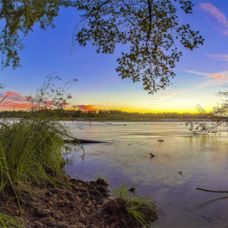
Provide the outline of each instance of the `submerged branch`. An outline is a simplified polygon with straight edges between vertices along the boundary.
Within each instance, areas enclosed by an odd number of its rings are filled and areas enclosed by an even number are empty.
[[[207,191],[205,192],[219,193],[228,193],[228,191],[217,191],[204,189],[200,188],[196,188],[196,190]]]

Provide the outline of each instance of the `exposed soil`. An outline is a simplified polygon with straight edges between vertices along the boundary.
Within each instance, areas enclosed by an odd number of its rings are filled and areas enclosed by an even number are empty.
[[[73,179],[68,176],[60,177],[58,179],[67,183],[58,186],[50,185],[43,187],[34,187],[30,189],[24,190],[19,194],[21,210],[20,210],[16,199],[9,195],[1,204],[0,212],[10,216],[19,222],[22,227],[27,228],[86,228],[84,227],[93,228],[108,227],[112,228],[117,227],[137,227],[129,217],[121,199],[115,198],[111,200],[107,182],[101,179],[94,181],[87,182],[77,179]],[[157,216],[156,212],[150,212],[151,221],[155,220]],[[9,222],[5,221],[8,227],[14,227]],[[146,213],[146,208],[142,208],[142,212]],[[23,223],[21,218],[23,214]],[[1,221],[0,226],[2,226]]]

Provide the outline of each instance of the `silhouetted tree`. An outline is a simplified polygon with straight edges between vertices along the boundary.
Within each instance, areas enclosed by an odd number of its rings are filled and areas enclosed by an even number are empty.
[[[191,14],[193,4],[187,0],[83,0],[0,0],[0,18],[3,24],[0,34],[0,50],[2,53],[2,66],[7,68],[10,64],[14,68],[20,66],[20,59],[17,51],[24,49],[22,39],[32,30],[34,23],[39,22],[42,29],[49,27],[54,27],[53,20],[58,14],[60,7],[74,7],[78,10],[83,10],[80,23],[76,27],[74,33],[75,39],[80,45],[85,46],[88,42],[95,46],[97,53],[113,53],[117,43],[130,44],[130,51],[126,53],[122,53],[122,57],[117,59],[118,65],[116,70],[122,78],[131,78],[133,82],[143,80],[144,89],[149,91],[151,94],[170,85],[170,79],[176,75],[172,70],[182,54],[176,46],[175,40],[179,40],[184,47],[191,50],[198,47],[199,44],[203,44],[204,39],[196,32],[191,29],[189,25],[180,25],[177,13],[177,4],[179,4],[182,10],[187,14]]]

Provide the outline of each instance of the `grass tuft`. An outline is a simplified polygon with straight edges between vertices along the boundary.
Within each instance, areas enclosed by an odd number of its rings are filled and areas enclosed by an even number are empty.
[[[92,179],[95,180],[103,180],[107,182],[107,178],[106,175],[103,177],[98,174],[99,175],[97,175]]]
[[[8,190],[15,191],[15,187],[19,188],[21,183],[25,183],[31,185],[44,185],[51,181],[50,175],[62,174],[61,167],[63,160],[61,150],[64,143],[60,134],[55,131],[55,127],[59,129],[60,125],[56,126],[49,122],[39,119],[26,119],[15,123],[6,123],[1,127],[0,132],[0,192],[4,195]]]
[[[128,187],[126,187],[124,182],[122,182],[122,184],[118,187],[120,188],[115,188],[113,191],[114,196],[115,196],[122,206],[123,213],[127,213],[126,214],[131,222],[132,227],[133,226],[142,227],[150,227],[152,221],[153,221],[158,218],[157,217],[156,206],[154,202],[145,197],[141,197],[137,196],[134,193],[134,196],[128,194]],[[135,187],[135,184],[132,185]]]

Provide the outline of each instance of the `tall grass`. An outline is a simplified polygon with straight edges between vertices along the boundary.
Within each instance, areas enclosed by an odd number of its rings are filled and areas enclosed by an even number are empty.
[[[10,198],[16,198],[20,210],[20,193],[22,189],[33,185],[42,186],[51,183],[56,183],[58,179],[54,177],[62,174],[62,168],[64,161],[62,155],[62,148],[64,144],[63,136],[67,136],[70,137],[68,132],[64,125],[56,121],[52,121],[56,118],[52,114],[51,110],[56,109],[60,115],[66,104],[66,100],[71,98],[71,94],[66,94],[67,86],[76,81],[76,79],[70,80],[62,87],[55,88],[53,81],[62,79],[59,76],[53,77],[49,74],[46,78],[42,86],[38,88],[35,96],[27,96],[27,100],[30,104],[30,108],[29,112],[25,113],[24,119],[17,122],[16,121],[10,122],[3,121],[0,125],[0,196],[3,201]],[[0,227],[2,224],[5,228],[7,223],[15,227],[20,227],[16,221],[11,217],[0,213]],[[10,94],[9,92],[4,98],[0,100],[0,106],[5,104],[3,102],[9,103],[6,99]]]
[[[61,174],[61,165],[63,161],[61,153],[61,149],[64,143],[61,135],[57,133],[62,126],[59,124],[37,118],[35,119],[27,119],[14,123],[3,123],[0,130],[0,193],[5,194],[9,189],[14,191],[15,187],[20,187],[21,182],[31,185],[36,185],[45,184],[51,180],[51,175]]]

